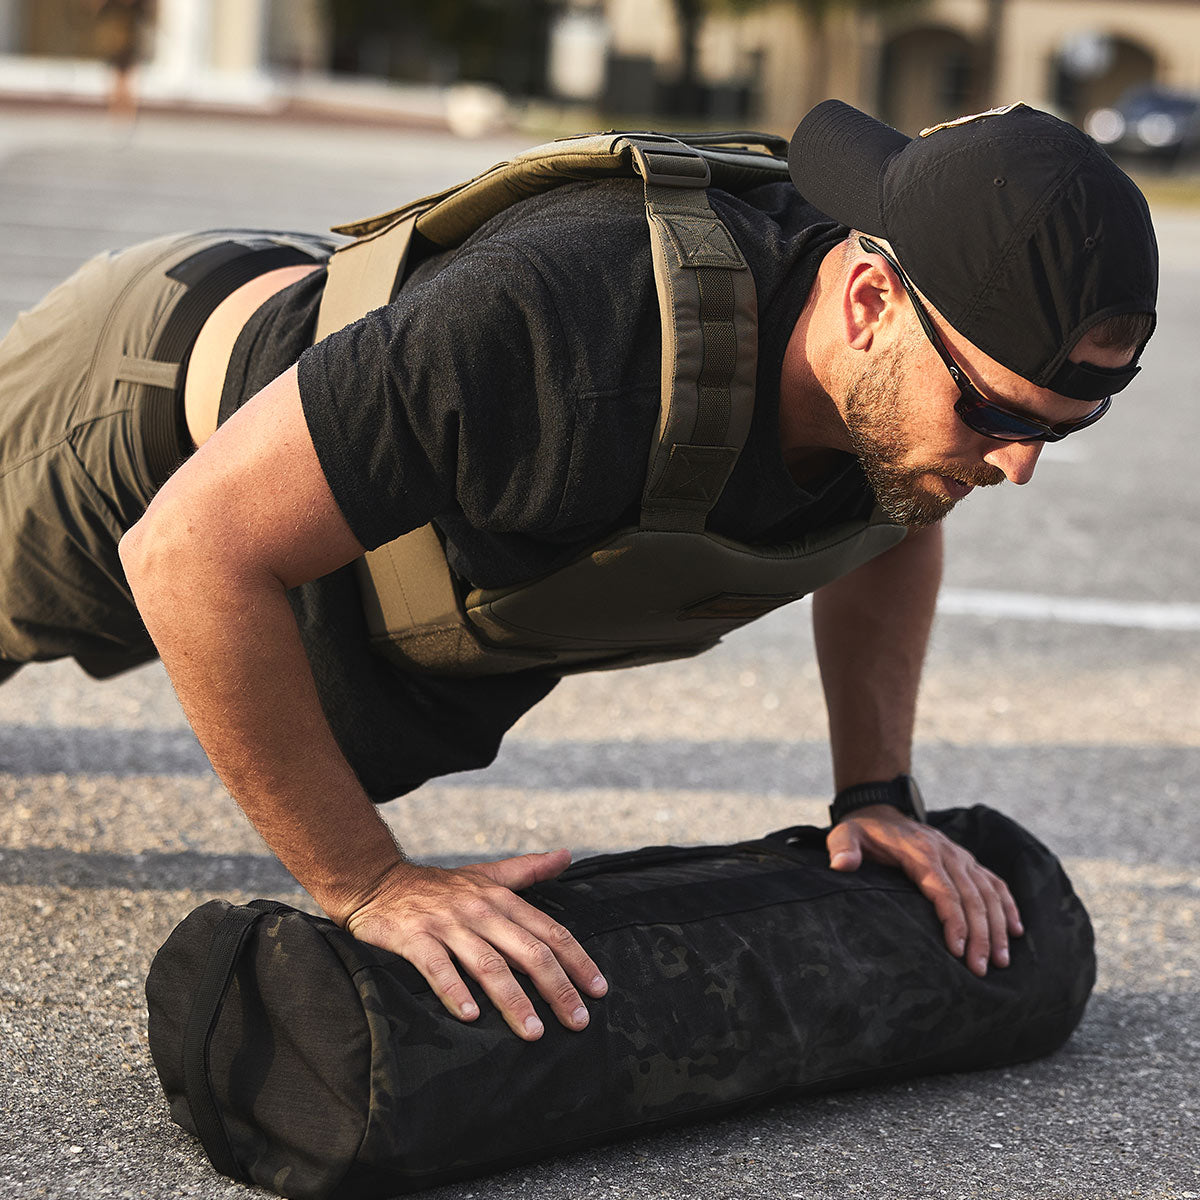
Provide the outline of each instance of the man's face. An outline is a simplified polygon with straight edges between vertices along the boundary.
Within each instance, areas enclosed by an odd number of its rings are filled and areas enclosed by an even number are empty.
[[[923,339],[917,330],[883,352],[869,367],[865,367],[847,394],[844,415],[854,451],[883,511],[892,519],[914,528],[938,523],[974,486],[995,486],[1007,478],[1002,468],[983,462],[961,462],[935,456],[924,448],[929,439],[920,432],[930,424],[923,416],[925,402],[919,398],[912,377]]]
[[[953,410],[959,391],[914,319],[894,342],[877,350],[846,392],[842,413],[852,446],[883,510],[893,519],[915,528],[938,522],[975,487],[994,486],[1006,480],[1022,485],[1031,478],[1044,443],[1005,442],[985,437],[966,427]],[[939,321],[939,330],[957,360],[983,392],[1011,410],[1050,424],[1082,418],[1090,406],[1033,386],[984,355]],[[1122,366],[1128,361],[1130,352],[1099,349],[1083,341],[1070,357],[1103,366]]]

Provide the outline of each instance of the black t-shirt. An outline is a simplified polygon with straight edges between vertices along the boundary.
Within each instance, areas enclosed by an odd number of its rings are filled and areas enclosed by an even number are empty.
[[[239,337],[225,382],[221,419],[298,359],[303,407],[326,480],[352,531],[370,549],[431,520],[442,530],[453,567],[476,587],[505,586],[567,562],[607,534],[635,521],[659,411],[661,355],[660,324],[642,186],[632,179],[565,185],[506,209],[455,250],[434,254],[417,264],[396,301],[311,347],[325,273],[316,271],[264,304]],[[778,436],[779,384],[784,351],[824,255],[846,232],[805,203],[789,183],[764,185],[737,198],[711,190],[710,202],[737,241],[755,278],[759,313],[759,351],[755,415],[747,443],[708,524],[715,531],[751,544],[782,541],[869,510],[873,498],[852,456],[812,491],[797,486],[783,465]],[[395,794],[396,767],[386,766],[387,784],[373,789],[365,774],[395,758],[397,697],[411,718],[413,682],[367,650],[353,575],[345,569],[295,590],[292,598],[327,715],[360,776],[376,794]],[[468,684],[501,704],[535,702],[554,682],[512,677]],[[421,679],[418,692],[441,701],[465,685]]]

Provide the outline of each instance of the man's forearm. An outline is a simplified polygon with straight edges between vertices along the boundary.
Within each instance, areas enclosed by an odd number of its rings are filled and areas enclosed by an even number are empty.
[[[207,562],[190,555],[186,568],[167,550],[134,532],[122,543],[122,557],[140,609],[189,720],[219,776],[277,856],[332,918],[343,919],[364,901],[401,856],[387,825],[382,821],[338,747],[321,710],[311,672],[282,583],[271,575],[229,572],[216,559]]]
[[[835,788],[890,778],[911,768],[911,747],[920,677],[941,578],[942,538],[940,525],[909,534],[903,543],[819,591],[814,596],[814,632],[829,717]]]
[[[889,778],[909,770],[917,693],[941,576],[942,530],[934,526],[913,534],[892,550],[817,593],[814,608],[814,625],[829,714],[836,788]],[[934,827],[914,821],[885,804],[859,809],[833,827],[827,839],[831,868],[856,871],[864,858],[901,869],[935,907],[949,952],[963,957],[974,974],[984,976],[990,963],[1001,968],[1009,963],[1008,939],[1022,932],[1018,910],[1006,884]]]

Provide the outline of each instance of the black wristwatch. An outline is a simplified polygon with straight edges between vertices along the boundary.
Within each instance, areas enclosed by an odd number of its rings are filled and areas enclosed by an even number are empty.
[[[920,790],[911,775],[901,774],[889,781],[870,782],[851,786],[838,791],[829,809],[831,822],[834,826],[852,812],[871,805],[886,804],[895,807],[918,822],[926,822],[926,811]]]

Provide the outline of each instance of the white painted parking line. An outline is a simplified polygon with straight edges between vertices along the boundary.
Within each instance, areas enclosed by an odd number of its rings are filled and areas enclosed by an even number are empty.
[[[1200,631],[1200,604],[1139,602],[1077,597],[1065,597],[1013,592],[946,588],[939,594],[938,611],[944,615],[992,617],[1037,621],[1055,621],[1091,625],[1101,625],[1162,631]]]

